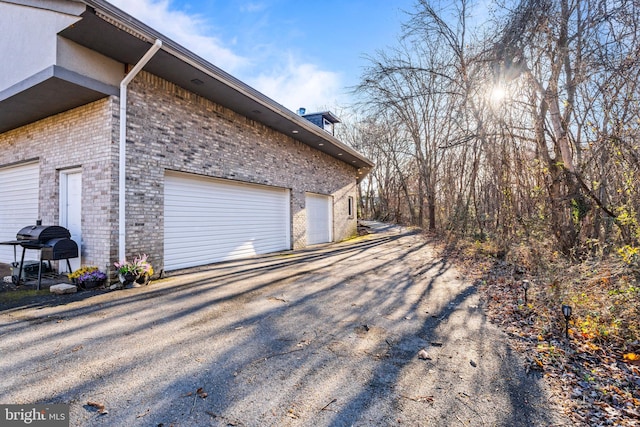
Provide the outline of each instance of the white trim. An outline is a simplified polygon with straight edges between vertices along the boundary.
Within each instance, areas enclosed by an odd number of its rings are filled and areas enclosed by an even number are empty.
[[[82,168],[72,168],[74,169],[59,170],[59,188],[59,225],[69,229],[72,234],[72,238],[78,246],[78,257],[69,260],[73,271],[81,266],[82,236],[82,227],[80,223],[79,235],[75,235],[73,230],[69,227],[68,220],[68,180],[69,176],[78,174],[80,178],[81,194],[82,194]],[[66,272],[67,267],[66,262],[59,264],[59,272]],[[80,196],[80,212],[82,212],[82,196]]]

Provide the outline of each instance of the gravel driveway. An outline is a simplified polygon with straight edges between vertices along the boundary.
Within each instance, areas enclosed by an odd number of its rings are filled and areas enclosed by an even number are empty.
[[[439,426],[533,426],[564,425],[538,376],[525,373],[523,360],[509,347],[506,336],[486,320],[475,287],[465,275],[436,254],[425,237],[398,227],[377,227],[376,233],[350,241],[310,250],[254,258],[248,261],[219,264],[154,282],[148,287],[99,294],[87,291],[81,300],[4,310],[0,315],[0,403],[70,403],[71,426],[358,426],[384,425]]]

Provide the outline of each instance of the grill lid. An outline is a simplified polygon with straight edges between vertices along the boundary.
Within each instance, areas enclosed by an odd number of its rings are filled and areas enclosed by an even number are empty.
[[[34,225],[22,228],[17,234],[16,240],[20,241],[36,243],[43,243],[49,240],[59,238],[71,238],[70,232],[65,227],[58,226]]]
[[[78,247],[75,241],[67,238],[57,238],[47,241],[41,249],[41,259],[46,260],[58,260],[78,257]]]

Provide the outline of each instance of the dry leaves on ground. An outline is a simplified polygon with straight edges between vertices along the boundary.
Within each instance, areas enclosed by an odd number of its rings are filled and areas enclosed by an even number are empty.
[[[488,314],[492,321],[504,327],[513,339],[514,347],[525,354],[528,361],[528,369],[543,372],[546,380],[560,394],[568,416],[575,422],[583,425],[596,426],[601,425],[640,426],[640,370],[636,362],[637,352],[623,353],[623,349],[610,342],[594,342],[589,335],[581,334],[573,323],[569,322],[569,338],[566,339],[565,320],[560,312],[539,301],[524,303],[524,293],[519,283],[510,278],[509,268],[497,266],[488,277],[477,283],[485,301]],[[632,341],[627,347],[639,348],[640,343]]]
[[[453,251],[446,253],[473,272],[489,318],[509,333],[513,347],[525,356],[528,370],[541,373],[564,407],[567,415],[575,424],[588,426],[613,425],[624,427],[640,426],[640,340],[624,338],[636,332],[638,327],[637,304],[623,298],[637,298],[637,286],[630,277],[614,266],[584,263],[541,279],[526,268],[497,258],[470,256]],[[559,307],[565,302],[573,305],[573,315],[567,323]],[[603,310],[602,301],[611,305],[607,310]],[[566,277],[574,277],[573,281],[564,284]],[[523,280],[530,281],[523,287]]]

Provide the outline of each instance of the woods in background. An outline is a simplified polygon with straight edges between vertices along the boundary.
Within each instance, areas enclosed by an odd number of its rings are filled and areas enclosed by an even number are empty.
[[[396,44],[372,57],[357,89],[361,102],[360,117],[341,137],[376,162],[376,168],[360,186],[361,216],[421,226],[425,229],[479,239],[491,238],[507,246],[510,242],[551,237],[557,250],[573,258],[589,252],[605,253],[614,249],[631,254],[640,244],[640,92],[638,86],[640,78],[640,0],[525,0],[513,5],[500,5],[493,12],[482,10],[463,0],[441,7],[435,1],[419,0],[407,17],[403,33]]]

